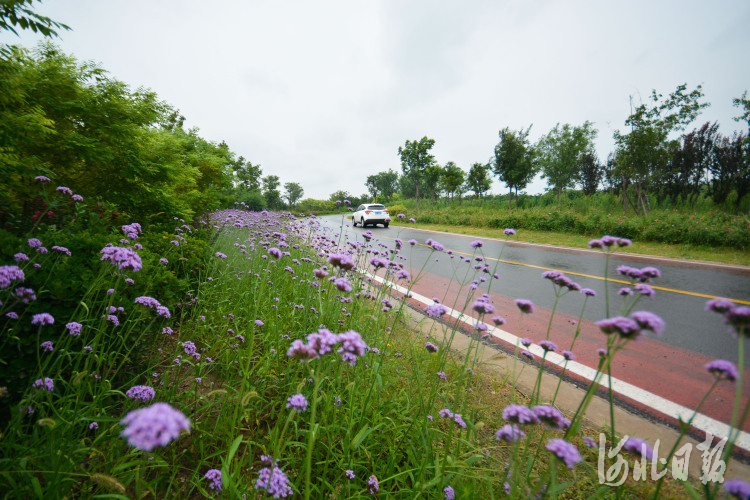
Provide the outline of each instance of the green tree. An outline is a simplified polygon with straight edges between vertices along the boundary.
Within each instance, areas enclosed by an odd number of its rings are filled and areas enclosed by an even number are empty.
[[[298,183],[293,182],[289,182],[284,184],[285,193],[284,196],[290,208],[295,206],[297,202],[301,199],[304,193],[302,186]]]
[[[542,177],[547,179],[548,186],[557,192],[557,199],[559,204],[562,191],[573,187],[579,178],[579,170],[580,162],[584,154],[593,152],[593,142],[597,134],[591,122],[587,121],[581,126],[562,125],[558,124],[547,134],[541,137],[535,147],[537,161],[542,173]]]
[[[577,168],[578,172],[578,181],[582,184],[582,189],[585,195],[590,196],[595,194],[604,176],[604,167],[601,165],[595,152],[590,151],[583,154],[579,160]]]
[[[449,160],[446,164],[443,169],[441,180],[440,180],[444,191],[450,195],[452,201],[455,194],[461,195],[463,192],[463,188],[466,176],[465,172],[453,162]]]
[[[380,188],[378,184],[378,174],[374,174],[367,177],[366,182],[366,186],[370,195],[371,195],[373,200],[377,197],[380,192]]]
[[[466,181],[466,189],[474,192],[476,198],[481,198],[486,192],[490,191],[492,180],[490,176],[491,167],[490,163],[485,164],[475,163],[470,168]]]
[[[280,182],[279,176],[274,175],[268,175],[262,178],[263,191],[263,195],[266,201],[266,205],[269,209],[274,210],[281,208],[282,202],[280,193],[278,189]]]
[[[64,24],[56,22],[47,17],[35,13],[31,8],[35,0],[2,0],[0,3],[0,30],[7,30],[19,35],[14,27],[19,27],[24,30],[29,28],[34,32],[42,33],[45,37],[59,36],[56,29],[70,30],[70,27]]]
[[[523,190],[533,179],[536,173],[533,161],[534,152],[529,143],[528,138],[531,126],[525,130],[513,131],[506,127],[499,132],[500,141],[495,147],[495,154],[493,166],[493,171],[509,188],[509,208],[511,208],[512,193],[515,188],[517,198],[519,188]]]
[[[261,187],[262,169],[260,164],[254,165],[249,161],[245,161],[244,157],[240,157],[237,161],[233,163],[232,167],[237,186],[243,190],[248,191],[260,191]]]
[[[398,188],[398,181],[399,177],[397,172],[390,169],[387,171],[380,172],[372,176],[368,176],[367,183],[368,190],[374,199],[379,195],[383,195],[388,202],[392,201],[392,197]]]
[[[638,105],[625,122],[630,128],[630,132],[625,134],[615,130],[614,137],[616,142],[619,174],[622,179],[623,206],[628,209],[628,184],[632,182],[635,186],[636,203],[630,202],[640,214],[647,215],[647,193],[652,186],[656,191],[669,174],[668,165],[671,158],[671,153],[679,147],[680,137],[675,137],[675,133],[684,130],[699,114],[701,110],[710,104],[700,102],[703,95],[702,87],[698,85],[694,91],[686,92],[687,84],[681,84],[667,98],[653,90],[650,99],[651,103]]]
[[[401,165],[403,173],[412,180],[415,187],[415,192],[417,213],[419,213],[419,190],[421,182],[428,168],[434,165],[434,156],[429,153],[435,143],[435,139],[430,139],[425,136],[418,141],[406,141],[404,147],[399,147],[398,152],[401,159]]]

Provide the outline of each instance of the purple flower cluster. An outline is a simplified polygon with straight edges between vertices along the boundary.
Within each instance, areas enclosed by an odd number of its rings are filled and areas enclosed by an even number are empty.
[[[108,246],[99,251],[102,254],[101,261],[108,261],[119,269],[123,269],[135,271],[140,271],[142,268],[142,261],[140,257],[133,249],[121,247]]]
[[[620,238],[606,235],[599,239],[594,239],[589,241],[588,246],[590,248],[608,249],[616,244],[620,247],[632,246],[632,241],[627,238]]]
[[[190,422],[184,414],[165,403],[156,403],[150,406],[129,412],[120,422],[125,428],[121,433],[122,437],[126,438],[129,445],[148,453],[158,446],[165,446],[179,437],[181,431],[190,431]]]
[[[513,424],[506,424],[500,429],[495,432],[495,438],[510,443],[523,439],[527,435],[517,425]]]
[[[539,424],[540,421],[537,415],[530,409],[524,405],[512,404],[505,408],[502,415],[503,419],[518,424]]]
[[[431,239],[428,239],[424,242],[428,245],[434,250],[437,251],[444,251],[445,247],[441,244],[438,242]]]
[[[44,388],[47,392],[51,393],[54,388],[54,384],[52,379],[46,377],[42,379],[38,379],[33,383],[32,387],[37,388]]]
[[[23,272],[19,267],[14,265],[15,266],[0,266],[0,288],[5,288],[9,287],[12,281],[24,281],[25,276]]]
[[[351,270],[355,267],[355,263],[353,259],[350,255],[341,253],[336,253],[330,255],[327,261],[330,264],[345,270]]]
[[[373,495],[380,491],[379,490],[379,485],[377,477],[375,475],[371,475],[368,479],[367,483],[369,492],[372,496]]]
[[[147,402],[153,399],[155,395],[155,392],[153,388],[149,386],[138,385],[132,387],[125,393],[128,398],[138,401]]]
[[[441,316],[448,312],[448,308],[440,303],[433,303],[435,304],[428,305],[425,310],[428,316],[433,318]]]
[[[644,457],[648,460],[653,460],[653,449],[642,439],[630,436],[627,440],[623,446],[624,449],[632,452]]]
[[[439,348],[437,346],[430,342],[426,342],[425,345],[426,350],[431,353],[433,353],[438,352]]]
[[[561,430],[567,429],[570,425],[570,420],[564,417],[560,411],[553,407],[548,405],[539,405],[531,409],[540,422],[544,423],[551,427]]]
[[[734,480],[729,480],[724,483],[724,488],[727,493],[732,496],[738,499],[743,500],[750,500],[750,484],[742,480],[738,479],[732,479]]]
[[[306,343],[299,339],[292,342],[287,352],[287,356],[303,361],[306,361],[319,358],[333,351],[334,347],[340,343],[341,345],[336,352],[341,355],[341,359],[352,366],[356,365],[357,359],[365,354],[369,348],[359,333],[351,330],[347,332],[339,334],[334,334],[326,329],[319,329],[317,333],[308,334]]]
[[[484,314],[494,314],[495,310],[494,306],[490,302],[490,298],[488,294],[484,294],[472,305],[472,309],[481,315]]]
[[[549,270],[542,273],[542,277],[551,281],[555,285],[561,288],[566,288],[570,291],[581,291],[580,285],[573,281],[562,273],[562,272],[554,270]]]
[[[653,313],[646,311],[636,311],[631,314],[630,318],[621,316],[613,317],[598,321],[596,324],[604,334],[617,334],[624,338],[637,338],[641,334],[643,330],[649,330],[658,335],[662,334],[665,327],[665,323],[660,317]]]
[[[50,325],[54,324],[54,320],[53,316],[48,313],[41,313],[37,314],[33,314],[31,324],[34,325],[39,325],[41,326],[46,325]]]
[[[577,463],[584,461],[577,448],[572,444],[560,438],[554,438],[549,440],[545,447],[557,457],[563,461],[569,469],[573,469]]]
[[[274,460],[271,456],[263,455],[260,460],[267,466],[259,470],[259,476],[255,485],[255,489],[263,489],[268,494],[275,498],[285,498],[292,495],[293,491],[291,487],[287,476],[278,466],[278,460]]]
[[[731,381],[737,381],[739,376],[738,371],[734,364],[729,361],[723,360],[715,360],[704,365],[706,370],[720,379],[724,378]]]
[[[532,301],[524,299],[516,299],[515,304],[519,309],[523,313],[529,314],[534,312],[534,305]]]
[[[300,393],[301,394],[296,394],[288,398],[286,408],[295,410],[299,413],[306,411],[308,407],[308,402],[304,395]]]
[[[216,469],[211,469],[206,472],[203,477],[210,481],[209,488],[214,491],[218,492],[222,491],[222,475],[220,470]]]

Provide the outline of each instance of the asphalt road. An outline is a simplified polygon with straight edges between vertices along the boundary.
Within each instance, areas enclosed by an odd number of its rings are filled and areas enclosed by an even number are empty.
[[[365,242],[361,234],[368,230],[373,234],[373,248],[384,250],[378,244],[393,248],[395,239],[419,241],[415,246],[405,245],[401,255],[406,256],[405,267],[417,279],[412,290],[426,297],[436,297],[453,309],[462,310],[482,293],[489,293],[497,310],[508,322],[501,328],[520,337],[527,337],[536,343],[546,338],[555,296],[552,284],[541,277],[542,272],[552,269],[562,271],[584,288],[593,288],[599,295],[589,299],[573,351],[579,362],[595,369],[598,363],[597,349],[605,346],[606,338],[594,323],[604,318],[618,315],[623,299],[617,293],[626,283],[610,282],[610,311],[607,315],[604,289],[605,257],[601,251],[535,245],[412,229],[408,227],[351,227],[351,222],[339,216],[322,217],[323,224],[345,245],[347,241]],[[667,323],[663,336],[648,335],[630,343],[613,361],[612,376],[691,409],[695,409],[712,384],[714,378],[704,370],[704,364],[717,358],[738,361],[738,343],[719,315],[704,310],[706,301],[716,297],[728,298],[739,304],[750,304],[750,268],[613,253],[608,264],[610,280],[622,280],[615,270],[620,264],[641,268],[647,266],[657,267],[663,276],[650,283],[657,291],[653,300],[642,296],[634,310],[647,310],[659,315]],[[560,297],[548,336],[562,349],[570,348],[584,300],[583,294],[572,292]],[[730,382],[719,384],[701,409],[702,413],[726,423],[730,421],[735,389]],[[492,272],[499,275],[488,290],[488,282],[481,282],[473,295],[466,285],[482,276],[490,277],[472,268],[476,254],[484,256]],[[513,302],[517,297],[534,301],[536,312],[523,318]],[[453,253],[434,251],[423,243],[431,237]],[[484,242],[480,251],[474,250],[470,245],[476,238]],[[750,383],[743,386],[743,401],[750,397]],[[746,345],[745,365],[750,366],[750,356]],[[742,428],[750,432],[750,421]],[[476,316],[468,307],[465,314]],[[636,406],[644,402],[630,401]]]

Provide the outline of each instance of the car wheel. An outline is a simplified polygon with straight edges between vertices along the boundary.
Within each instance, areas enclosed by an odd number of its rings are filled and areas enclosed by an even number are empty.
[[[360,224],[361,222],[361,227],[364,228],[366,227],[366,221],[365,223],[364,218],[361,218]]]
[[[385,223],[383,224],[384,228],[388,228],[389,227],[389,223]]]
[[[356,219],[355,221],[353,218],[353,227],[356,227],[357,225]]]

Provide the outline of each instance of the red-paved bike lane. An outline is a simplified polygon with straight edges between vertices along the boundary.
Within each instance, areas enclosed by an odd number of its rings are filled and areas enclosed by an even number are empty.
[[[612,376],[678,404],[694,410],[711,387],[715,378],[705,370],[704,365],[715,358],[664,343],[653,337],[643,336],[639,339],[631,341],[615,355],[612,365]],[[515,297],[491,292],[492,302],[498,314],[508,321],[500,328],[522,338],[529,338],[535,343],[545,340],[551,313],[551,307],[535,303],[535,313],[523,315],[519,333],[520,312],[514,303]],[[448,307],[461,311],[467,302],[468,288],[457,292],[455,283],[441,276],[424,272],[417,283],[413,286],[412,291],[429,298],[437,297]],[[578,362],[596,370],[599,360],[598,349],[606,347],[607,338],[593,322],[584,320],[573,350]],[[719,383],[701,408],[700,413],[725,423],[730,424],[734,405],[736,384],[725,380]],[[549,337],[561,350],[570,349],[578,318],[558,311],[554,315]],[[673,423],[677,421],[663,415],[639,401],[621,398],[638,409],[658,419]],[[744,376],[742,404],[746,404],[750,395],[750,385]],[[470,302],[464,314],[476,317]],[[424,304],[412,301],[412,306],[424,310]],[[750,422],[746,421],[742,429],[750,432]],[[479,296],[474,294],[472,301]]]

